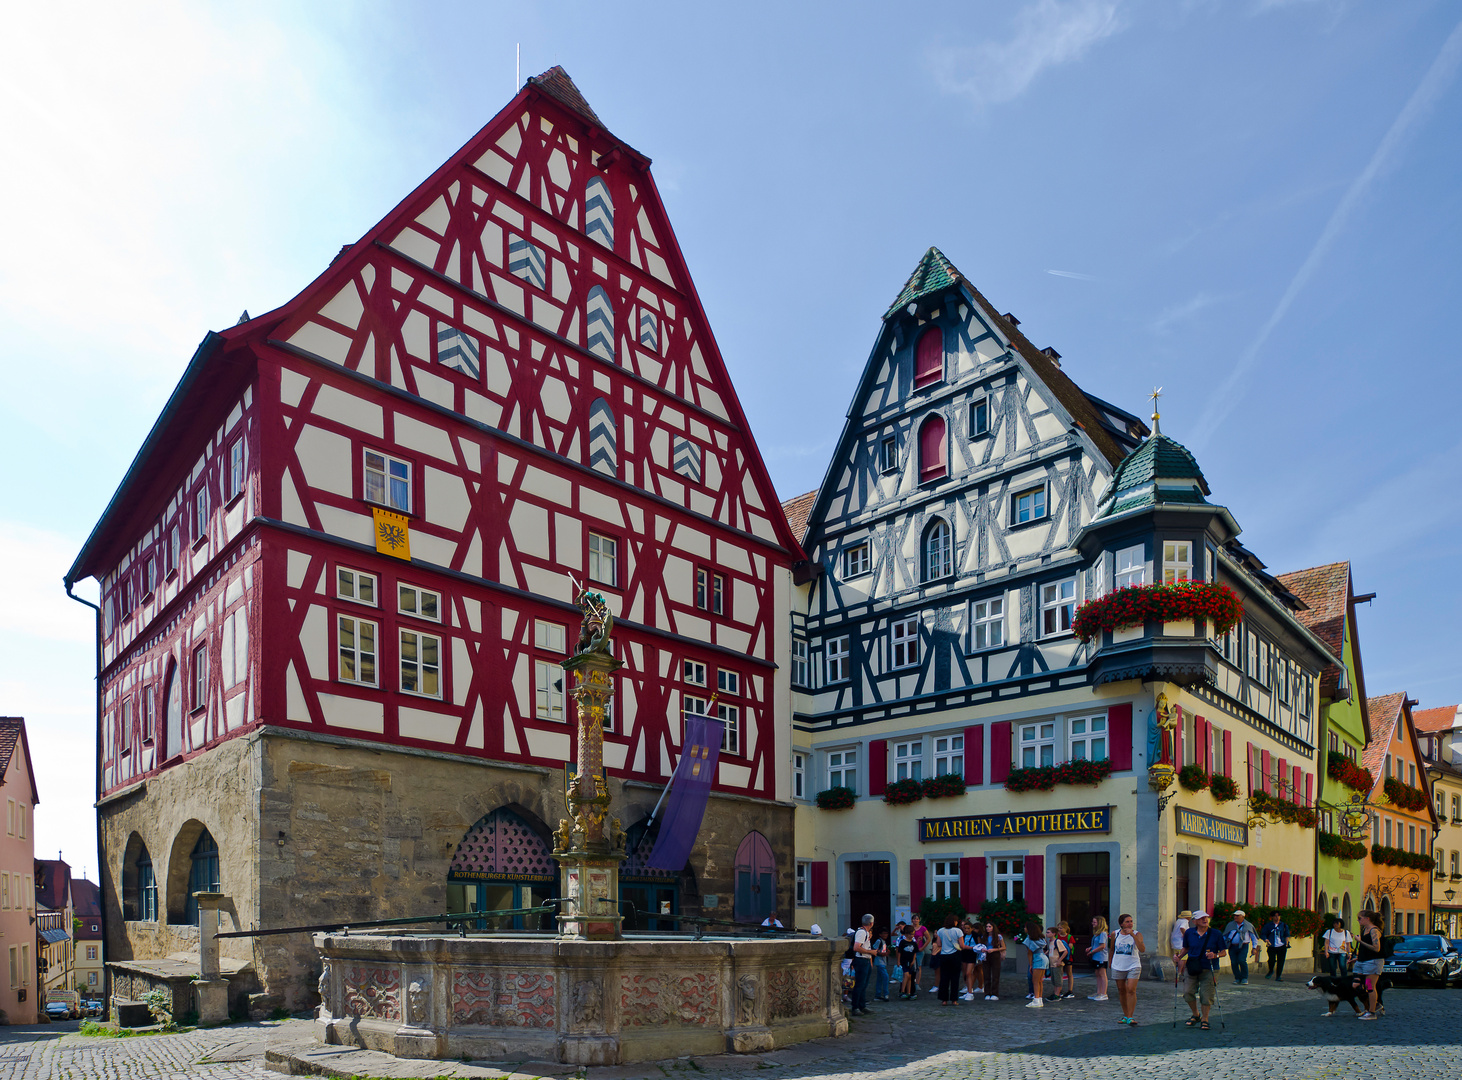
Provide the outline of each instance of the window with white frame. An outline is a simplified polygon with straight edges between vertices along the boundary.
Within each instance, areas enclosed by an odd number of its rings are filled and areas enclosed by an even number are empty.
[[[969,413],[969,431],[970,437],[977,437],[988,433],[989,427],[989,405],[988,398],[979,398],[971,403]]]
[[[1069,751],[1068,760],[1103,760],[1109,757],[1108,742],[1107,717],[1103,714],[1089,717],[1072,718],[1069,722]]]
[[[806,687],[810,685],[809,677],[810,673],[808,642],[802,639],[793,639],[792,646],[792,685],[799,687]]]
[[[922,739],[895,743],[894,777],[895,781],[908,780],[922,780],[923,748]]]
[[[869,572],[871,565],[871,550],[870,543],[866,540],[848,547],[843,554],[843,578],[852,578]]]
[[[696,568],[695,573],[695,607],[720,615],[725,613],[726,585],[724,575],[704,568]]]
[[[708,716],[708,700],[695,696],[685,696],[683,700],[683,710],[686,714],[694,716]]]
[[[131,748],[131,736],[132,712],[130,699],[124,698],[120,705],[118,723],[118,744],[119,752],[123,754],[129,753]]]
[[[1042,485],[1011,495],[1011,520],[1013,524],[1021,524],[1041,519],[1046,516],[1046,487]]]
[[[439,592],[398,582],[398,613],[438,622],[441,621],[441,596]]]
[[[613,587],[618,585],[617,566],[618,541],[614,538],[591,532],[589,536],[589,549],[588,576],[590,580]]]
[[[337,597],[343,599],[373,606],[376,604],[376,575],[343,567],[337,567]]]
[[[1052,720],[1028,724],[1020,726],[1019,763],[1022,768],[1051,766],[1055,764],[1056,742],[1056,725]]]
[[[225,496],[227,501],[243,493],[245,469],[244,454],[245,446],[243,437],[239,437],[229,446]]]
[[[850,638],[846,636],[829,639],[826,643],[826,680],[829,684],[844,681],[850,678],[849,647]]]
[[[932,872],[933,894],[935,900],[959,899],[959,859],[950,860],[932,860]]]
[[[1163,583],[1173,583],[1191,580],[1192,570],[1191,543],[1172,541],[1163,543]]]
[[[208,687],[208,666],[207,647],[206,643],[196,647],[192,653],[192,665],[191,669],[192,683],[191,709],[196,712],[206,707]]]
[[[994,898],[998,901],[1015,901],[1024,899],[1024,858],[994,859]]]
[[[1143,545],[1139,544],[1118,550],[1115,554],[1113,583],[1115,589],[1131,586],[1140,586],[1146,584],[1146,572],[1145,553]]]
[[[534,639],[535,647],[551,652],[562,653],[566,651],[566,629],[563,625],[540,619],[534,619]]]
[[[155,735],[155,694],[152,686],[142,688],[140,699],[141,727],[141,736],[144,743],[149,744],[153,742]]]
[[[896,669],[917,665],[919,658],[919,618],[914,616],[894,621],[891,628],[891,666]]]
[[[141,588],[144,598],[150,597],[155,590],[157,581],[156,559],[149,555],[143,558],[141,566]]]
[[[741,742],[740,737],[740,728],[741,710],[739,706],[718,702],[716,707],[718,717],[723,723],[723,734],[721,749],[724,753],[739,755]]]
[[[1075,577],[1041,585],[1041,602],[1042,636],[1051,636],[1070,632],[1073,621],[1076,602],[1076,580]]]
[[[400,651],[401,691],[436,698],[441,697],[441,637],[412,630],[402,629],[398,632],[400,636]]]
[[[793,753],[793,790],[794,798],[806,798],[806,763],[807,755],[800,753]]]
[[[796,864],[796,875],[795,890],[796,904],[800,906],[811,906],[811,862],[798,860]]]
[[[377,659],[377,623],[339,614],[337,618],[337,653],[338,659],[337,676],[339,681],[371,686],[376,686],[378,682],[376,663]]]
[[[879,450],[879,471],[885,474],[896,473],[899,467],[896,436],[888,435],[881,440]]]
[[[539,719],[555,721],[564,721],[563,669],[557,663],[541,660],[534,661],[535,716]]]
[[[936,776],[945,775],[964,775],[964,735],[935,737],[934,742],[935,764],[934,772]]]
[[[203,539],[207,536],[209,516],[209,503],[207,486],[200,486],[194,497],[194,533],[195,541]]]
[[[178,525],[174,524],[169,531],[168,541],[166,549],[166,573],[170,576],[177,572],[181,557],[181,533]]]
[[[684,660],[682,666],[682,681],[688,684],[703,687],[707,685],[707,665],[701,662],[692,660]]]
[[[829,787],[846,787],[857,793],[857,750],[832,751],[828,755],[828,767]]]
[[[952,537],[950,526],[942,519],[935,519],[925,531],[923,547],[924,564],[923,568],[923,580],[932,581],[951,575],[952,570]]]
[[[728,669],[720,668],[718,672],[718,691],[723,694],[738,695],[740,691],[740,680],[739,673]]]
[[[971,619],[972,635],[972,649],[979,650],[998,647],[1004,645],[1004,596],[999,596],[973,602]]]
[[[380,452],[367,449],[364,453],[364,497],[365,501],[409,514],[412,509],[412,467],[408,461]]]

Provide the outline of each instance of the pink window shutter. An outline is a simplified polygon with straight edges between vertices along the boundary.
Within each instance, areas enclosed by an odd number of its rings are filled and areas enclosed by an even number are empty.
[[[983,757],[984,725],[974,725],[965,728],[964,739],[964,778],[967,785],[978,785],[983,783]]]
[[[1208,859],[1206,863],[1206,879],[1205,902],[1210,913],[1217,900],[1217,860]]]
[[[1231,733],[1226,730],[1222,732],[1222,755],[1223,775],[1232,777],[1231,747]]]
[[[869,741],[869,775],[868,792],[870,796],[881,796],[886,792],[888,773],[888,747],[887,740],[880,739]]]
[[[1315,806],[1314,797],[1314,785],[1315,775],[1307,771],[1304,775],[1304,789],[1305,805],[1311,807]]]
[[[1225,865],[1225,877],[1224,898],[1226,902],[1233,903],[1237,901],[1238,870],[1238,864],[1228,861]]]
[[[1125,771],[1133,768],[1133,707],[1130,702],[1111,706],[1108,711],[1109,756],[1113,771]]]
[[[966,898],[964,902],[968,911],[976,915],[986,900],[987,859],[983,857],[961,860],[962,872],[967,864],[969,868],[968,876],[969,884],[967,892],[962,889]]]
[[[825,860],[811,863],[811,877],[810,886],[811,904],[815,907],[827,907],[829,890],[828,885],[828,864]]]
[[[1292,875],[1289,871],[1281,871],[1279,875],[1279,898],[1277,906],[1282,907],[1290,906],[1290,887]]]
[[[1254,866],[1248,866],[1246,876],[1246,902],[1250,904],[1261,904],[1262,900],[1258,890],[1259,876],[1260,870]]]
[[[990,779],[991,783],[1004,783],[1011,771],[1012,721],[999,721],[991,723]]]
[[[944,378],[944,347],[942,330],[938,327],[931,327],[920,336],[916,345],[915,374],[914,386],[920,387],[940,381]]]
[[[947,474],[946,455],[947,449],[946,426],[943,418],[936,414],[927,418],[919,429],[919,461],[921,482],[941,478]]]
[[[1261,755],[1261,775],[1260,779],[1261,789],[1265,794],[1272,794],[1272,780],[1271,757],[1269,750],[1262,750]]]
[[[1044,855],[1031,855],[1024,859],[1024,887],[1027,910],[1033,914],[1039,915],[1044,912]]]
[[[910,860],[909,869],[910,893],[911,908],[914,912],[918,911],[927,894],[926,889],[926,861],[922,858],[915,858]]]

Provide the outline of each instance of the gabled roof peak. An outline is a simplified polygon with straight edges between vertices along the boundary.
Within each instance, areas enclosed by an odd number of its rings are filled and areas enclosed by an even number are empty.
[[[931,246],[923,256],[898,296],[885,314],[884,319],[890,318],[901,309],[925,296],[939,293],[964,280],[963,276],[937,247]]]
[[[526,85],[535,86],[567,107],[587,119],[600,128],[604,128],[604,124],[589,105],[574,82],[560,65],[556,65],[539,75],[529,77]]]

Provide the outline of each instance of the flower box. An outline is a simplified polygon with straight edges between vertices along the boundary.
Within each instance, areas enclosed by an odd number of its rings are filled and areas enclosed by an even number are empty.
[[[966,791],[966,785],[962,775],[951,773],[945,773],[940,775],[924,779],[921,785],[923,796],[933,799],[962,796]]]
[[[1352,861],[1364,858],[1368,852],[1364,843],[1351,840],[1335,834],[1321,831],[1317,835],[1318,848],[1321,854],[1342,859],[1348,861]]]
[[[1394,805],[1402,809],[1415,812],[1427,809],[1428,799],[1424,791],[1406,784],[1395,777],[1387,777],[1384,782],[1383,789],[1386,796]]]
[[[1193,636],[1198,623],[1211,623],[1213,635],[1223,634],[1240,620],[1243,613],[1242,600],[1225,584],[1209,582],[1179,582],[1125,587],[1084,603],[1076,612],[1073,630],[1082,641],[1090,641],[1104,631],[1111,632],[1143,625],[1149,620],[1165,624],[1165,633],[1178,634],[1177,624],[1187,623],[1186,636]]]
[[[1055,766],[1040,766],[1012,770],[1003,785],[1011,792],[1051,791],[1059,784],[1082,785],[1097,785],[1112,772],[1111,760],[1101,759],[1096,761],[1084,760],[1071,761]]]
[[[1374,786],[1374,777],[1370,772],[1338,751],[1330,751],[1327,760],[1327,776],[1362,794],[1369,793]]]
[[[1211,793],[1217,802],[1228,802],[1236,800],[1239,795],[1239,788],[1237,782],[1230,777],[1224,775],[1216,774],[1210,777],[1209,784]]]
[[[907,805],[925,798],[921,781],[913,779],[905,779],[889,783],[885,788],[884,801],[892,805]]]
[[[817,793],[815,797],[815,805],[821,809],[835,810],[851,808],[856,800],[856,794],[851,788],[843,787],[834,787]]]

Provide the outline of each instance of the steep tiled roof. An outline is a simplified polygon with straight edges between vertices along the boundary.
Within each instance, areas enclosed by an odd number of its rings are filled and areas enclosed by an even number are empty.
[[[1115,489],[1131,487],[1157,479],[1192,479],[1198,481],[1203,494],[1209,494],[1209,490],[1200,468],[1189,450],[1165,434],[1157,433],[1148,438],[1141,446],[1126,457],[1114,473],[1111,486]]]
[[[1303,602],[1307,609],[1298,613],[1296,617],[1329,647],[1337,658],[1343,656],[1344,635],[1350,592],[1350,564],[1342,561],[1277,576],[1279,581]]]
[[[817,489],[781,503],[791,531],[800,543],[804,539],[809,517],[815,504],[817,493]]]
[[[604,128],[604,124],[595,113],[572,80],[560,65],[556,65],[540,75],[531,77],[527,80],[528,84],[537,87],[570,109],[590,120],[598,127]]]
[[[1382,767],[1395,733],[1396,725],[1400,719],[1402,707],[1406,697],[1405,692],[1400,692],[1368,698],[1367,709],[1371,724],[1371,737],[1363,753],[1363,763],[1380,784]]]
[[[8,782],[9,770],[18,746],[24,757],[29,780],[31,805],[37,805],[39,801],[34,771],[30,758],[24,727],[24,719],[19,717],[0,717],[0,784]]]
[[[930,247],[920,261],[898,296],[885,314],[886,319],[908,304],[924,296],[940,292],[957,282],[965,281],[959,272],[936,247]]]
[[[1414,711],[1412,715],[1414,724],[1418,732],[1438,732],[1452,729],[1462,718],[1458,712],[1462,710],[1462,706],[1449,705],[1446,706]]]
[[[61,860],[36,859],[35,864],[35,881],[37,903],[53,910],[63,910],[66,905],[71,877],[69,864]]]

